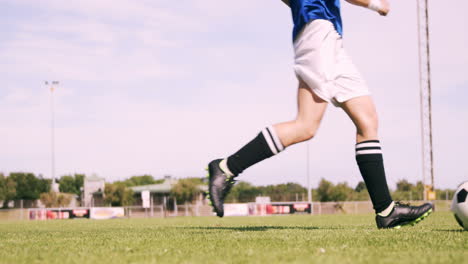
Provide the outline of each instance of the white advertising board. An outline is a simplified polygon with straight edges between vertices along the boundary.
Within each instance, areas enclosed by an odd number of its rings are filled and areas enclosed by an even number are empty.
[[[249,211],[248,204],[224,204],[224,215],[227,216],[247,216],[249,215]]]
[[[90,218],[93,219],[100,219],[98,220],[117,218],[121,218],[125,216],[124,209],[125,208],[119,207],[94,207],[90,208]]]

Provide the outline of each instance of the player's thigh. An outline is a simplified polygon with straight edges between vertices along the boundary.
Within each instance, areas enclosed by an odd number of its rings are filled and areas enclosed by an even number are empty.
[[[283,145],[285,147],[307,140],[313,137],[318,127],[326,109],[328,103],[313,93],[311,89],[303,82],[299,80],[298,97],[298,114],[295,120],[276,124],[274,126],[275,130]]]
[[[297,121],[302,123],[307,126],[318,127],[325,112],[328,103],[315,94],[305,82],[299,79],[298,96],[298,110]]]
[[[373,101],[370,96],[359,96],[361,97],[356,97],[349,100],[341,104],[341,108],[343,109],[353,122],[359,131],[366,130],[375,130],[377,133],[378,123],[378,118],[375,106]]]

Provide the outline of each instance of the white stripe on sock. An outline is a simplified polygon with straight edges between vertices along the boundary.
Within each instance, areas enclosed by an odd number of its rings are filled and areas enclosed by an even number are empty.
[[[262,130],[262,133],[267,143],[270,148],[270,149],[275,155],[279,153],[278,152],[275,147],[273,142],[266,128]]]
[[[382,150],[378,149],[372,149],[368,150],[362,150],[356,151],[356,155],[372,154],[382,154]]]
[[[271,133],[273,137],[273,139],[280,152],[284,150],[284,147],[276,133],[276,132],[272,125],[268,126],[268,128]]]
[[[370,142],[366,143],[360,143],[356,145],[356,148],[371,147],[381,147],[380,143]]]

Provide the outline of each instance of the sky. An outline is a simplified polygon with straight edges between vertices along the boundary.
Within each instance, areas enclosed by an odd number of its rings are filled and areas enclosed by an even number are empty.
[[[61,1],[57,0],[0,0],[0,79],[0,172],[31,172],[51,178],[51,93],[43,81],[60,81],[54,92],[56,175],[78,173],[95,174],[109,181],[120,180],[136,175],[151,174],[157,179],[169,174],[177,178],[205,176],[204,168],[209,161],[232,154],[258,134],[265,126],[293,119],[296,114],[297,81],[293,72],[292,23],[289,9],[279,0],[241,0],[233,1],[203,0],[156,1],[100,0]],[[389,185],[394,188],[397,181],[405,179],[413,183],[422,179],[416,1],[392,0],[390,16],[384,18],[369,10],[342,2],[345,48],[367,81],[378,110],[380,122],[380,133]],[[466,33],[468,2],[457,0],[448,6],[442,1],[429,0],[432,85],[434,169],[436,188],[455,188],[461,182],[468,179],[468,139],[466,135],[468,128],[468,51],[468,37]],[[309,142],[292,146],[282,153],[246,170],[238,179],[261,185],[294,182],[306,185],[308,174],[314,188],[322,177],[335,183],[347,181],[352,187],[361,180],[354,156],[355,128],[342,110],[330,105],[316,137]]]

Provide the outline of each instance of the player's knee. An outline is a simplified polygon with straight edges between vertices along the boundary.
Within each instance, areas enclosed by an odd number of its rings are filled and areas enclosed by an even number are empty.
[[[362,120],[357,128],[357,133],[362,136],[365,137],[373,137],[377,136],[378,130],[378,119],[377,115],[373,115],[371,116],[370,116],[364,120]]]
[[[313,138],[316,134],[318,127],[317,125],[313,124],[301,124],[300,127],[299,131],[298,136],[300,142],[309,140]]]
[[[316,133],[316,129],[312,130],[307,130],[304,135],[304,141],[312,139],[315,135]]]

